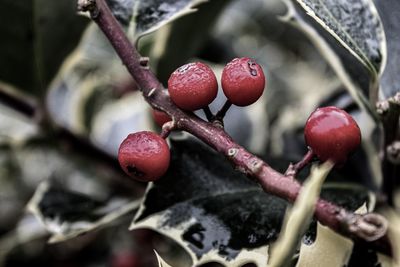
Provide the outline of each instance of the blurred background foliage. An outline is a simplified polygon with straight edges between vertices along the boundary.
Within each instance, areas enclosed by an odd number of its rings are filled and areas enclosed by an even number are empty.
[[[266,261],[268,245],[277,238],[286,206],[284,201],[262,193],[256,184],[234,171],[224,159],[185,134],[174,134],[171,139],[173,158],[170,170],[161,182],[149,186],[127,179],[118,166],[116,156],[119,144],[129,133],[142,130],[159,130],[152,120],[149,106],[142,98],[136,85],[97,26],[82,16],[76,16],[76,0],[47,1],[43,0],[18,1],[0,0],[0,218],[0,266],[106,266],[121,267],[158,266],[153,248],[174,267],[195,265],[210,266],[253,266]],[[381,141],[381,133],[368,97],[394,96],[395,66],[384,72],[381,64],[386,61],[380,20],[376,13],[370,11],[373,2],[357,1],[363,3],[356,11],[370,19],[371,23],[356,22],[351,9],[339,22],[353,37],[341,44],[337,40],[343,33],[336,31],[339,37],[329,34],[304,12],[303,8],[312,6],[313,1],[287,2],[278,0],[263,1],[223,0],[200,1],[192,0],[161,1],[109,0],[110,5],[132,41],[137,43],[142,55],[149,56],[152,69],[165,85],[171,72],[186,62],[200,60],[208,63],[219,77],[225,64],[235,57],[246,56],[254,58],[263,66],[267,79],[267,90],[256,104],[245,108],[231,107],[226,118],[226,130],[237,142],[265,159],[276,169],[284,171],[289,162],[299,160],[306,151],[302,128],[309,114],[318,106],[335,105],[349,111],[359,123],[363,134],[363,145],[342,169],[333,170],[321,195],[354,211],[366,202],[370,210],[374,208],[376,199],[374,193],[383,181],[377,151]],[[356,246],[349,249],[349,266],[382,266],[375,252],[366,252]],[[388,12],[382,23],[390,29],[399,27],[387,6],[377,1],[378,10]],[[398,45],[393,45],[398,36],[388,31],[389,65],[397,55]],[[315,242],[317,225],[314,220],[302,243],[310,245]],[[210,109],[216,110],[225,102],[221,89]],[[312,252],[304,250],[294,255],[292,265],[296,265],[298,258]],[[315,264],[327,254],[334,252],[326,251],[313,257]],[[334,1],[327,1],[341,14],[342,6]],[[383,72],[384,87],[375,85]],[[335,29],[329,20],[321,21]],[[300,175],[301,180],[307,176],[307,170]],[[321,234],[320,240],[332,238]]]

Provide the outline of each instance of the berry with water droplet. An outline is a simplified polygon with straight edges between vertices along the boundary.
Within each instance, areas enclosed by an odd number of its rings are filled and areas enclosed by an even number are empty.
[[[348,113],[343,110],[333,106],[319,108],[311,114],[306,123],[304,133],[306,142],[313,152],[321,161],[332,160],[335,164],[340,165],[344,164],[348,157],[348,155],[357,149],[361,142],[361,133],[356,121]]]
[[[223,90],[225,95],[232,104],[239,106],[246,106],[252,104],[258,100],[263,93],[265,85],[265,77],[262,69],[260,65],[250,58],[245,57],[243,58],[235,58],[224,67],[221,81]]]
[[[168,89],[171,99],[179,108],[190,111],[198,110],[207,106],[216,98],[218,90],[218,84],[215,75],[209,66],[199,62],[194,63],[190,63],[182,66],[172,73],[168,81]]]
[[[169,166],[170,158],[170,150],[165,140],[154,132],[143,131],[132,134],[129,134],[125,140],[121,144],[119,148],[118,157],[119,162],[124,171],[133,178],[140,181],[155,181],[165,174]]]

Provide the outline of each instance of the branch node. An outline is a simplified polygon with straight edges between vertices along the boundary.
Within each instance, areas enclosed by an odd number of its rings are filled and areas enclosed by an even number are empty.
[[[261,160],[255,159],[251,162],[250,167],[250,169],[253,174],[257,174],[262,170],[263,162]]]
[[[386,150],[389,161],[396,165],[399,164],[400,164],[400,141],[394,141],[393,143],[388,146],[387,146]]]
[[[238,149],[234,148],[230,148],[228,151],[228,156],[234,158],[236,155],[238,151]]]
[[[149,57],[141,57],[139,61],[139,63],[142,68],[147,70],[150,69],[148,62],[149,64]]]
[[[223,121],[219,120],[213,120],[212,123],[213,125],[219,128],[224,129],[224,125]]]
[[[376,104],[376,110],[379,115],[383,115],[388,112],[388,111],[390,107],[388,100],[381,100],[383,101],[378,101]]]
[[[91,17],[91,18],[95,18],[98,16],[99,12],[99,10],[96,3],[96,0],[78,0],[77,6],[77,10],[81,12],[89,12]]]
[[[388,221],[382,216],[378,214],[374,213],[370,213],[362,215],[357,214],[353,214],[345,220],[348,227],[347,228],[350,233],[369,242],[375,241],[379,239],[385,235],[387,231],[388,227]]]
[[[300,161],[295,164],[291,163],[290,164],[284,175],[288,177],[294,178],[297,174],[299,172],[305,167],[312,162],[314,155],[314,154],[311,148],[310,147],[307,153],[306,153]]]
[[[167,122],[162,126],[162,131],[160,135],[162,138],[166,139],[175,128],[176,130],[176,124],[174,120]]]
[[[393,104],[400,105],[400,92],[398,92],[388,101],[391,101]]]
[[[288,167],[288,168],[284,174],[286,176],[290,177],[294,177],[296,175],[296,171],[293,163],[291,162]]]

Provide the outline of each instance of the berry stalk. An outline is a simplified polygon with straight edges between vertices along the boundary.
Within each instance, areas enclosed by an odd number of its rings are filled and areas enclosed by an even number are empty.
[[[293,164],[291,163],[285,173],[285,176],[291,177],[295,177],[297,174],[299,172],[305,167],[312,162],[313,157],[314,159],[314,154],[311,148],[310,147],[308,151],[301,160],[295,164]]]
[[[107,37],[128,70],[141,89],[146,100],[153,108],[164,111],[176,122],[176,129],[184,130],[192,134],[226,157],[234,164],[235,168],[257,181],[265,192],[273,194],[293,203],[299,193],[301,186],[299,182],[287,177],[273,169],[269,165],[234,142],[230,136],[221,128],[203,120],[191,113],[186,113],[177,107],[171,100],[156,77],[147,66],[141,65],[141,56],[126,36],[121,27],[111,12],[104,0],[78,0],[78,8],[83,11],[89,11],[92,19],[96,22]],[[378,214],[357,215],[320,198],[316,204],[315,215],[320,222],[335,231],[387,254],[391,254],[391,247],[387,237],[387,220]]]
[[[217,113],[215,116],[215,117],[217,120],[221,120],[221,122],[232,105],[232,103],[228,100],[227,99],[223,106]]]

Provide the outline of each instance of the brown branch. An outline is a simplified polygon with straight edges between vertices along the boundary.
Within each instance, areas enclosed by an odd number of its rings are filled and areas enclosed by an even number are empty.
[[[386,197],[388,205],[394,206],[394,191],[397,189],[398,185],[397,179],[400,172],[400,167],[398,162],[393,161],[393,152],[396,153],[396,144],[400,139],[400,131],[399,127],[400,113],[400,93],[398,93],[391,98],[378,102],[376,106],[377,112],[380,116],[382,121],[384,136],[384,140],[382,150],[383,157],[382,164],[382,171],[384,179],[382,185],[382,190]]]
[[[111,12],[104,0],[79,0],[79,2],[91,3],[87,5],[79,5],[80,10],[89,11],[93,19],[108,38],[124,64],[141,89],[146,100],[152,107],[165,112],[174,120],[177,129],[189,132],[229,159],[234,164],[235,168],[257,181],[265,192],[275,195],[293,203],[298,195],[301,188],[299,181],[291,179],[276,171],[266,163],[237,144],[232,139],[221,127],[203,120],[191,113],[186,113],[174,105],[158,80],[149,69],[141,66],[140,61],[141,56],[127,38],[121,27]],[[316,205],[315,216],[322,223],[335,231],[353,239],[364,243],[368,241],[368,245],[387,254],[391,254],[391,248],[386,235],[387,225],[386,219],[377,214],[357,215],[320,198]]]

